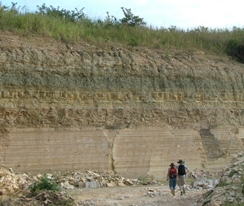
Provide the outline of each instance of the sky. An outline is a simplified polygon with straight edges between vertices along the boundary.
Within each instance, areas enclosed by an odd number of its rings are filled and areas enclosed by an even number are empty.
[[[157,28],[168,28],[172,26],[175,26],[180,29],[192,29],[197,28],[200,26],[208,27],[210,29],[232,29],[233,27],[244,28],[244,20],[243,3],[239,0],[162,0],[2,0],[2,5],[11,6],[11,2],[17,3],[17,7],[19,6],[24,11],[33,12],[37,10],[37,5],[40,6],[44,4],[48,7],[52,6],[55,8],[70,10],[80,9],[84,8],[83,11],[90,19],[99,19],[104,20],[108,11],[111,16],[115,16],[118,20],[124,17],[121,7],[123,7],[131,10],[134,15],[142,18],[147,24],[147,26],[151,26]]]

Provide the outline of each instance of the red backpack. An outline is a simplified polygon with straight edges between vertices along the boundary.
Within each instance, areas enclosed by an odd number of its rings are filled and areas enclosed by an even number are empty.
[[[172,178],[176,178],[177,175],[177,171],[175,167],[171,167],[169,173],[169,177]]]

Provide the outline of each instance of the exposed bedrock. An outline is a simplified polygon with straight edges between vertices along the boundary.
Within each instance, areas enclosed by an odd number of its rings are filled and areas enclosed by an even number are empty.
[[[158,178],[163,178],[169,164],[183,158],[191,169],[200,168],[212,171],[218,171],[227,164],[232,155],[243,150],[244,126],[244,66],[225,57],[207,56],[203,52],[189,51],[167,52],[156,50],[142,49],[123,49],[112,46],[101,49],[87,44],[68,46],[62,43],[48,40],[43,44],[18,37],[5,37],[1,39],[0,54],[0,164],[20,171],[39,170],[62,170],[81,169],[106,170],[113,171],[131,178],[152,175]]]

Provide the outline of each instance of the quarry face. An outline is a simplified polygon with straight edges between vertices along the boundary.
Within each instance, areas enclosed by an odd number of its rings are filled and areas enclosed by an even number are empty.
[[[233,154],[243,151],[244,126],[244,65],[222,56],[212,56],[200,51],[167,51],[138,48],[119,47],[112,45],[99,47],[86,43],[68,44],[45,38],[30,38],[1,34],[0,41],[0,164],[12,168],[16,171],[53,170],[89,170],[111,171],[130,178],[135,178],[151,175],[158,179],[165,177],[165,173],[170,163],[183,159],[189,168],[193,169],[198,168],[217,172],[229,162]]]

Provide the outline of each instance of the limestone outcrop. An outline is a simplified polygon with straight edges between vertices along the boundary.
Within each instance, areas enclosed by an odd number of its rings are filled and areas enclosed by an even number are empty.
[[[163,178],[170,162],[175,162],[179,159],[184,159],[190,169],[200,168],[215,172],[226,165],[232,155],[243,150],[244,124],[244,65],[224,57],[207,55],[200,51],[166,51],[143,48],[132,48],[113,45],[96,46],[85,43],[68,44],[45,38],[25,37],[1,34],[0,41],[0,164],[18,171],[39,170],[62,170],[73,169],[113,171],[129,178],[135,178],[151,175],[157,178]]]
[[[243,152],[236,155],[234,155],[234,157],[229,165],[223,169],[221,177],[218,184],[212,189],[211,189],[202,196],[195,205],[201,206],[206,205],[204,206],[209,206],[232,205],[243,205],[244,201],[244,196],[243,198],[244,190],[243,178],[244,172],[243,173],[244,159],[244,154]]]

